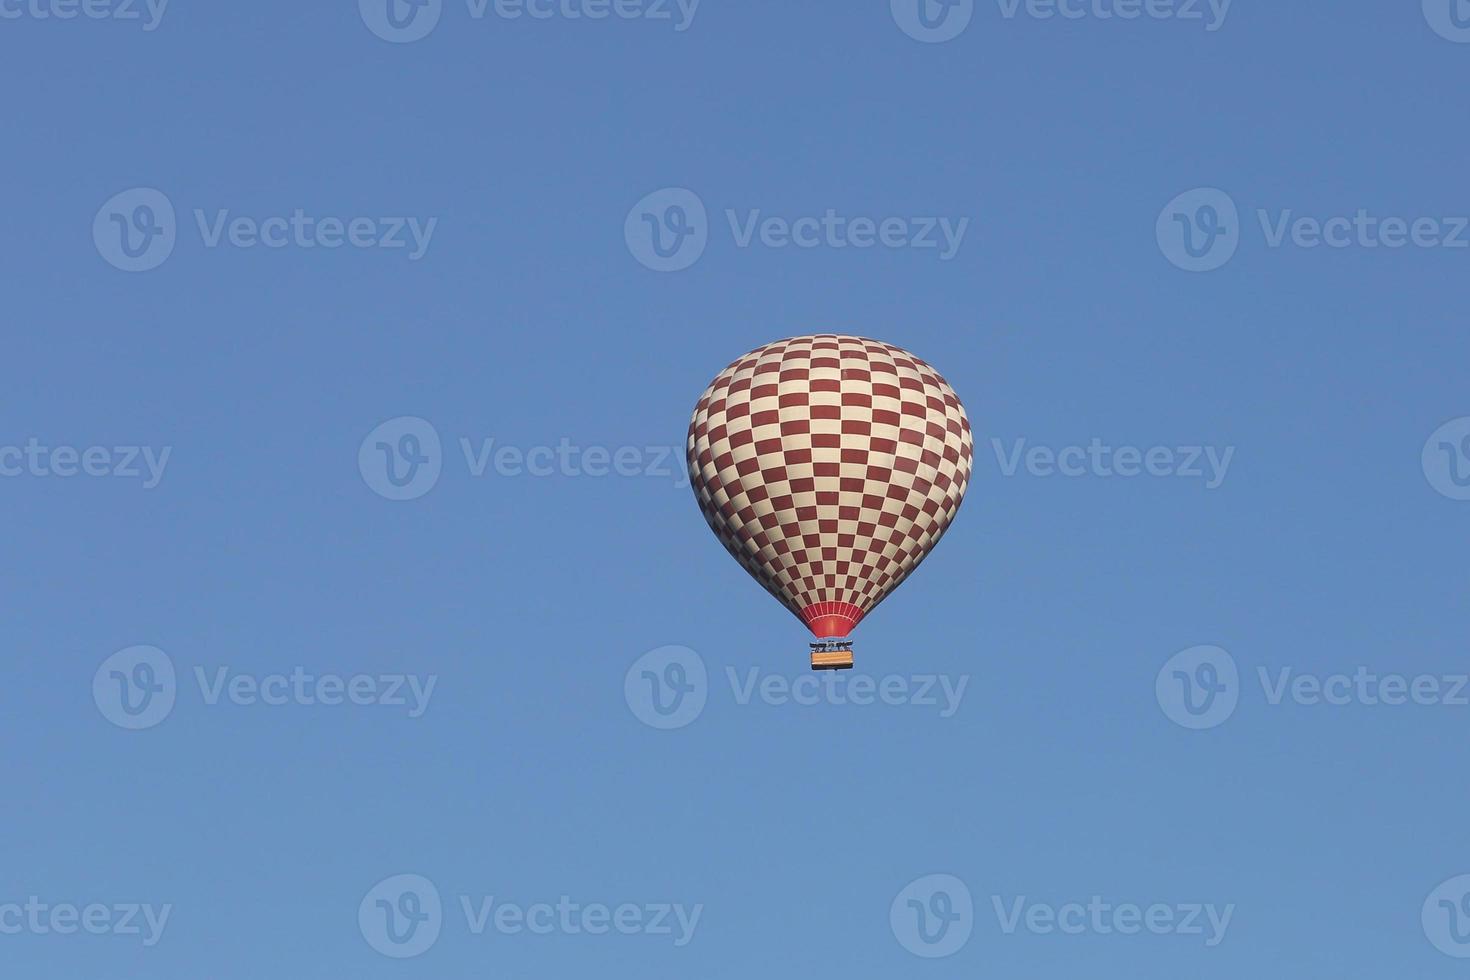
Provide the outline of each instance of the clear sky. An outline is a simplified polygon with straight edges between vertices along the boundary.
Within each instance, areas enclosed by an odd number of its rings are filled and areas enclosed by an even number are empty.
[[[1461,977],[1470,948],[1463,703],[1470,422],[1465,315],[1470,4],[1067,1],[1067,18],[1040,4],[850,0],[573,3],[522,8],[496,4],[248,3],[0,0],[5,385],[0,390],[0,496],[6,543],[0,774],[8,793],[0,856],[0,955],[8,975],[42,978],[896,977]],[[879,337],[934,363],[964,399],[976,434],[975,478],[954,526],[928,563],[856,631],[856,670],[809,689],[805,631],[728,558],[703,523],[676,460],[695,398],[729,360],[771,339],[821,330]]]

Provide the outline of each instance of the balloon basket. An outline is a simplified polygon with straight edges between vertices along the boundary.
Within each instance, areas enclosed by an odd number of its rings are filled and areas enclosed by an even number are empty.
[[[810,644],[811,652],[811,670],[836,670],[851,669],[854,664],[851,641],[832,640]]]

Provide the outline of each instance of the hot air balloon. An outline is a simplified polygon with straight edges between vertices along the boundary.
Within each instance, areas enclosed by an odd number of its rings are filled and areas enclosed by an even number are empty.
[[[686,450],[691,480],[700,509],[719,540],[754,578],[812,631],[818,641],[810,644],[812,669],[844,669],[853,666],[851,630],[919,565],[952,522],[971,478],[973,440],[965,410],[949,383],[923,360],[891,344],[855,336],[819,334],[776,341],[743,355],[718,374],[698,400],[690,425]]]

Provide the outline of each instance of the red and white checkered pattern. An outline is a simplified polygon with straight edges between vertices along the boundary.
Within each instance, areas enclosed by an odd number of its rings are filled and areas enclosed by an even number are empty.
[[[821,637],[842,636],[906,578],[950,526],[971,476],[973,441],[965,410],[949,384],[924,361],[892,345],[859,337],[821,334],[776,341],[741,357],[719,374],[700,398],[691,420],[687,448],[691,480],[702,512],[722,543],[760,583]]]

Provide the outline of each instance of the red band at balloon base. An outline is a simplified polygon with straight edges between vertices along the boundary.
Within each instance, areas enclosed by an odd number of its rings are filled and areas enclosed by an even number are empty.
[[[818,602],[805,607],[801,612],[801,618],[817,638],[840,638],[848,636],[863,616],[863,610],[854,604],[841,602]]]

